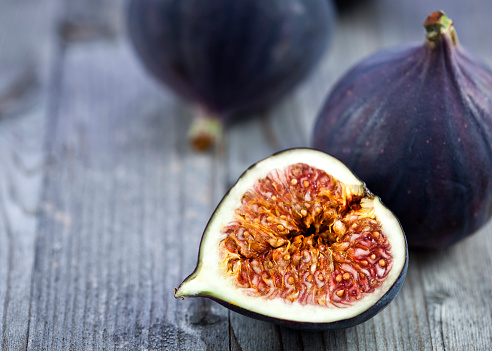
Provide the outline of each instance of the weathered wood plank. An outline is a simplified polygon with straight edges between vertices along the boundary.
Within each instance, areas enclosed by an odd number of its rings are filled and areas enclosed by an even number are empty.
[[[47,175],[37,254],[38,258],[32,306],[31,348],[66,349],[202,349],[206,346],[222,350],[229,343],[227,311],[204,300],[177,301],[173,296],[173,290],[194,267],[202,230],[224,190],[220,162],[215,154],[195,154],[184,144],[186,125],[192,113],[150,80],[142,71],[122,32],[111,36],[101,35],[82,40],[69,39],[65,46],[58,107],[49,139],[51,162]],[[98,21],[85,20],[75,26],[91,33],[91,25],[97,26]],[[74,7],[69,7],[66,23],[71,23],[76,17]]]
[[[51,85],[56,59],[56,38],[54,27],[57,14],[55,1],[13,1],[0,3],[0,254],[0,350],[17,350],[26,348],[28,339],[31,282],[34,262],[36,231],[45,160],[44,143],[45,131],[50,107]]]

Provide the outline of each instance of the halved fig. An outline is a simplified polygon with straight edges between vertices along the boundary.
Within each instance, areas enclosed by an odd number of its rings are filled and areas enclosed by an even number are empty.
[[[406,274],[408,259],[406,239],[397,218],[365,186],[346,166],[332,156],[313,149],[291,149],[273,155],[249,168],[224,197],[211,218],[203,234],[197,268],[175,291],[175,297],[208,297],[237,312],[253,317],[300,329],[315,330],[348,328],[367,320],[383,309],[396,296],[402,285]]]

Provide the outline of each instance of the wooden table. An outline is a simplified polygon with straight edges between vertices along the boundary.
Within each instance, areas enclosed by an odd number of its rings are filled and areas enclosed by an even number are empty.
[[[224,147],[208,153],[194,153],[184,141],[194,109],[157,84],[145,73],[128,43],[123,18],[124,1],[3,0],[0,5],[0,350],[89,350],[93,349],[158,350],[492,350],[492,225],[450,249],[437,252],[411,251],[408,275],[401,292],[389,307],[370,321],[351,329],[321,333],[304,333],[253,320],[234,313],[206,299],[175,300],[172,290],[194,269],[201,232],[220,198],[246,167],[278,150],[309,144],[312,125],[323,98],[335,82],[352,64],[378,49],[395,44],[423,41],[423,21],[430,12],[443,8],[454,21],[462,44],[492,65],[492,4],[489,0],[453,1],[413,1],[371,0],[340,14],[333,43],[316,72],[286,99],[257,116],[228,127]]]

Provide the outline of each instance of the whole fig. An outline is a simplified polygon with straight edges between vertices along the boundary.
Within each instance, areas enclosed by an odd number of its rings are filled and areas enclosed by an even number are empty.
[[[236,0],[131,0],[128,9],[128,29],[131,40],[139,56],[150,73],[177,94],[199,106],[207,120],[202,118],[190,131],[197,147],[206,147],[220,131],[223,123],[254,109],[265,107],[281,98],[298,84],[317,64],[325,50],[332,32],[334,15],[331,0]]]
[[[441,248],[446,247],[475,232],[489,219],[492,213],[492,69],[460,46],[452,21],[440,10],[431,14],[424,23],[427,32],[425,44],[393,48],[377,53],[358,64],[341,79],[328,97],[315,123],[313,146],[336,156],[363,179],[367,184],[397,216],[402,223],[410,247]]]

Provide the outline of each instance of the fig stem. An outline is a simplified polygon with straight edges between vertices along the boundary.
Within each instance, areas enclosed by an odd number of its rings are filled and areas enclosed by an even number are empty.
[[[453,46],[457,46],[458,42],[457,35],[453,25],[453,21],[442,11],[436,11],[429,15],[424,22],[424,26],[426,30],[426,42],[431,48],[435,47],[436,43],[441,37],[445,35],[449,35],[452,41]]]
[[[223,122],[216,116],[207,112],[202,109],[198,109],[188,131],[188,138],[193,148],[198,151],[207,151],[214,145],[218,144],[222,137],[223,129]]]

